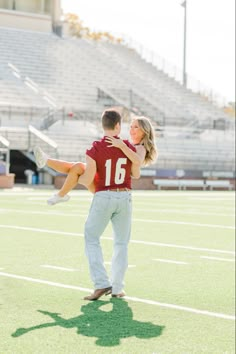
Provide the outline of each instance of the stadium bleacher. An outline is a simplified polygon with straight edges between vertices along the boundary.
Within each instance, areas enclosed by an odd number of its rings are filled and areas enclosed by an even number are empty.
[[[199,95],[183,87],[173,79],[144,60],[133,50],[121,44],[90,40],[59,37],[52,33],[45,33],[0,27],[0,120],[2,136],[14,136],[6,131],[6,127],[17,127],[26,128],[30,124],[41,130],[60,146],[59,157],[74,159],[83,154],[85,141],[79,143],[78,137],[80,132],[73,130],[69,139],[78,142],[68,147],[62,146],[63,141],[59,134],[51,134],[50,125],[62,119],[68,119],[68,112],[78,112],[73,119],[82,119],[86,121],[95,121],[108,105],[124,106],[132,112],[149,116],[161,131],[158,137],[159,158],[155,167],[161,169],[178,169],[210,171],[233,171],[235,162],[233,134],[225,134],[234,130],[234,120],[223,111]],[[10,139],[12,149],[19,148],[19,139]],[[216,132],[222,132],[220,139]]]

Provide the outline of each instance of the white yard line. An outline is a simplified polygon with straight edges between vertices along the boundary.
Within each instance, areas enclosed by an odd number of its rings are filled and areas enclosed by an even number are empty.
[[[199,208],[200,210],[201,211],[205,209],[209,210],[209,208],[212,210],[223,210],[224,212],[227,210],[231,211],[234,210],[234,204],[232,206],[228,205],[228,206],[223,205],[219,205],[213,200],[214,203],[212,204],[194,204],[178,203],[173,202],[171,203],[165,202],[161,200],[157,200],[152,202],[148,201],[142,201],[134,200],[134,206],[136,205],[140,205],[141,203],[141,206],[146,205],[150,207],[155,206],[161,205],[161,206],[166,208],[171,207],[171,208],[176,207],[185,208],[189,208],[194,209]],[[232,198],[232,203],[234,203],[234,200]]]
[[[214,224],[204,224],[198,223],[186,222],[167,220],[163,220],[139,219],[133,218],[133,222],[134,221],[153,223],[169,224],[182,225],[189,226],[206,227],[213,228],[230,229],[235,229],[235,226],[220,225]]]
[[[172,304],[162,303],[155,301],[137,298],[135,297],[130,297],[126,296],[125,298],[132,301],[137,302],[139,302],[147,304],[154,305],[162,307],[169,308],[177,310],[180,310],[192,313],[209,316],[211,317],[220,318],[224,319],[231,320],[235,321],[235,316],[233,315],[228,315],[220,313],[210,312],[212,311],[201,310],[183,306],[176,305]]]
[[[26,199],[29,201],[45,201],[46,203],[46,198],[51,196],[49,195],[42,197],[38,196],[40,197],[30,197]],[[87,201],[91,201],[92,199],[92,197],[78,196],[80,195],[75,196],[75,195],[71,197],[76,198],[76,200],[81,199],[79,200]]]
[[[187,222],[168,220],[161,220],[145,219],[133,218],[133,221],[136,221],[146,223],[153,223],[170,224],[188,226],[207,227],[212,228],[231,229],[235,229],[235,226],[220,225],[214,224],[206,224]],[[81,214],[77,213],[73,214],[69,213],[49,211],[48,210],[44,212],[40,211],[23,211],[16,209],[9,209],[1,208],[0,211],[5,212],[10,212],[28,214],[50,215],[56,215],[70,217],[75,217],[73,216],[79,217],[83,217],[87,215],[88,214]]]
[[[222,250],[216,249],[203,248],[188,246],[179,245],[154,242],[138,240],[130,240],[131,243],[147,245],[148,246],[152,246],[163,247],[174,248],[190,250],[195,251],[202,251],[218,253],[223,253],[235,255],[235,252],[233,251]],[[26,227],[19,226],[5,225],[1,225],[0,223],[0,228],[20,230],[37,232],[42,233],[54,234],[59,235],[68,236],[79,237],[83,237],[85,236],[81,233],[65,232],[56,230],[42,229]],[[106,239],[107,240],[112,241],[112,238],[108,237],[102,237],[102,239]]]
[[[199,190],[193,191],[189,190],[183,191],[176,190],[176,191],[167,190],[163,190],[157,191],[159,190],[149,191],[142,191],[134,190],[133,193],[140,196],[146,195],[159,196],[163,195],[166,196],[178,196],[181,194],[186,197],[193,196],[201,196],[207,194],[212,197],[217,196],[224,197],[234,193],[234,191],[216,191],[218,190],[208,191]],[[40,189],[32,187],[34,186],[25,185],[21,186],[17,185],[10,189],[6,189],[1,191],[1,193],[10,195],[21,194],[26,195],[24,194],[40,195],[44,193],[47,194],[52,193],[56,189],[47,187]],[[74,190],[69,193],[76,195],[91,195],[91,193],[86,190]]]
[[[153,305],[166,308],[170,308],[176,310],[184,311],[186,312],[218,318],[229,320],[235,320],[235,316],[203,310],[177,305],[165,303],[163,303],[151,300],[141,299],[143,298],[132,297],[126,296],[125,298],[128,300],[135,302],[140,302],[146,304]],[[5,277],[21,280],[52,286],[57,287],[69,289],[76,290],[83,292],[91,292],[94,290],[71,285],[70,285],[38,279],[12,274],[0,272],[0,276]]]
[[[168,213],[172,213],[188,215],[201,215],[206,216],[210,215],[215,216],[230,216],[234,217],[235,215],[234,213],[230,214],[216,213],[209,213],[194,211],[184,211],[176,209],[150,209],[148,210],[149,214],[151,212]],[[147,211],[147,209],[143,208],[134,208],[134,211]]]
[[[213,199],[218,197],[222,198],[223,197],[233,197],[234,193],[234,191],[215,191],[217,190],[211,191],[190,191],[192,190],[186,191],[167,191],[163,190],[159,191],[158,190],[154,191],[133,191],[134,196],[150,197],[148,196],[159,198],[163,196],[166,197],[172,197],[174,196],[179,197],[179,196],[188,198],[191,197],[200,197],[205,196],[212,197]]]
[[[151,242],[135,240],[131,240],[131,242],[138,244],[150,245],[162,247],[176,248],[181,249],[185,249],[195,251],[202,251],[218,253],[223,253],[235,255],[235,252],[233,251],[228,251],[216,249],[202,248],[189,246],[185,246],[173,244],[159,243],[155,242]]]
[[[104,264],[106,265],[110,265],[113,263],[109,261],[105,261]],[[134,268],[137,266],[135,265],[128,265],[128,268]]]
[[[223,197],[215,196],[207,197],[201,196],[203,197],[188,198],[191,200],[202,200],[200,201],[208,200],[212,201],[217,200],[217,201],[219,200],[223,201],[221,200],[226,201],[232,201],[233,197],[232,199],[233,196]]]
[[[80,213],[68,213],[60,211],[56,211],[52,209],[44,211],[21,210],[17,209],[12,209],[0,208],[0,212],[4,212],[15,213],[25,214],[29,215],[30,214],[35,215],[39,214],[40,215],[53,215],[60,216],[79,217],[86,217],[87,215],[87,213],[82,214]]]
[[[12,197],[19,196],[19,197],[26,196],[33,196],[31,197],[40,196],[51,196],[54,192],[55,194],[55,190],[54,188],[41,190],[37,190],[33,188],[19,188],[17,187],[10,190],[0,190],[0,194],[1,194],[4,196],[14,196]],[[76,191],[74,190],[70,192],[70,195],[75,196],[92,197],[92,194],[89,192],[84,190]]]
[[[65,232],[57,230],[43,229],[29,227],[25,227],[12,225],[0,225],[0,228],[13,229],[19,230],[30,231],[42,233],[56,234],[61,235],[65,235],[79,237],[84,237],[84,234],[81,233]]]
[[[52,269],[60,270],[64,271],[73,272],[79,271],[78,269],[68,268],[58,266],[46,265],[41,265],[41,267]]]
[[[160,262],[174,264],[185,265],[189,264],[187,262],[177,261],[175,261],[167,259],[153,259],[151,260]]]
[[[220,261],[231,262],[235,262],[235,259],[224,258],[212,257],[204,256],[200,256],[200,258],[204,259],[213,260]]]

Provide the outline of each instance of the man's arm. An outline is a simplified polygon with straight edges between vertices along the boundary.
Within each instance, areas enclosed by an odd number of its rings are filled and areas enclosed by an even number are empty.
[[[87,155],[86,156],[86,167],[85,171],[79,178],[78,183],[83,185],[86,187],[88,187],[94,180],[96,172],[96,161],[92,159],[92,158]]]

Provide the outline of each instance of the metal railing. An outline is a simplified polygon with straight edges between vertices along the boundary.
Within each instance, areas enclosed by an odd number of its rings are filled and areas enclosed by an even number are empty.
[[[0,145],[4,145],[3,146],[3,148],[0,146],[0,151],[6,154],[6,174],[9,174],[10,164],[10,142],[5,138],[1,136],[0,137]]]
[[[44,134],[31,125],[29,125],[28,130],[29,134],[28,135],[28,149],[29,151],[33,150],[33,149],[35,145],[35,139],[42,143],[42,142],[47,145],[50,149],[53,149],[56,156],[57,158],[58,156],[58,146],[56,142],[48,137],[48,136]]]
[[[142,44],[132,38],[127,36],[123,36],[123,44],[129,48],[134,49],[141,57],[143,59],[165,73],[171,78],[182,85],[183,75],[183,70],[167,60],[163,57],[158,54],[154,51],[147,48]],[[206,98],[213,104],[218,107],[224,107],[228,105],[228,100],[220,94],[208,86],[203,83],[192,76],[186,73],[186,81],[187,83],[186,88]]]

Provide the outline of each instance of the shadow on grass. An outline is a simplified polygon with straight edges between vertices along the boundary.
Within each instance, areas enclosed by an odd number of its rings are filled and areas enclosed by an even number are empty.
[[[135,337],[143,339],[148,339],[160,336],[164,330],[164,326],[155,325],[150,322],[141,322],[133,319],[133,313],[127,302],[122,299],[111,299],[110,302],[104,301],[99,301],[91,302],[81,307],[81,313],[79,316],[67,319],[61,317],[59,313],[55,313],[39,310],[39,312],[50,317],[54,322],[43,323],[29,328],[18,328],[12,335],[12,337],[19,337],[29,332],[40,329],[59,326],[65,328],[77,328],[77,333],[84,336],[97,338],[96,343],[97,345],[106,347],[119,345],[122,338]],[[101,307],[112,303],[112,311],[106,311],[106,309],[101,309]]]

